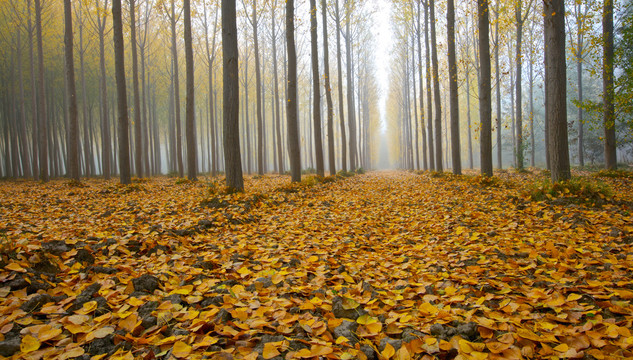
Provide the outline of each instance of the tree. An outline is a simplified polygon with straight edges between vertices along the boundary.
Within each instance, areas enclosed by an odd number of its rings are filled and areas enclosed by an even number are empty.
[[[277,3],[275,0],[271,7],[272,31],[272,42],[273,64],[274,90],[275,123],[276,142],[277,160],[280,174],[284,174],[284,161],[282,149],[282,142],[280,113],[278,77],[277,56],[277,32],[275,10]]]
[[[617,169],[615,122],[614,91],[614,53],[613,0],[605,0],[603,11],[603,119],[605,139],[604,143],[605,165],[606,169]]]
[[[184,0],[183,4],[184,18],[185,55],[186,69],[186,113],[185,121],[187,145],[187,175],[189,180],[193,181],[197,180],[196,174],[197,172],[197,149],[195,133],[194,114],[195,109],[194,106],[195,102],[194,93],[194,65],[193,50],[191,28],[191,19],[190,0]]]
[[[566,74],[565,43],[565,18],[564,0],[544,0],[545,63],[545,108],[547,120],[547,132],[549,136],[549,156],[551,171],[551,178],[553,182],[566,180],[571,177],[570,170],[567,131]]]
[[[133,95],[134,123],[134,161],[136,176],[140,178],[143,177],[142,154],[143,149],[142,144],[142,132],[141,115],[138,72],[137,38],[136,33],[136,9],[135,0],[129,0],[130,10],[130,34],[131,38],[130,42],[132,58]]]
[[[491,71],[489,41],[489,19],[488,0],[478,0],[478,19],[479,41],[479,54],[480,70],[481,74],[479,82],[479,113],[481,125],[480,142],[481,174],[485,176],[493,176],[492,153],[491,107]]]
[[[74,67],[73,46],[72,8],[71,0],[64,0],[64,7],[65,29],[64,34],[65,50],[66,70],[68,97],[69,127],[68,138],[68,170],[70,178],[76,181],[80,181],[78,135],[77,105],[75,79]]]
[[[39,179],[44,182],[49,181],[48,156],[48,137],[47,126],[46,89],[44,81],[44,66],[43,51],[42,28],[42,10],[40,0],[34,0],[35,14],[35,20],[37,43],[38,65],[38,107],[37,111],[39,119],[38,124],[38,138],[39,160]]]
[[[433,130],[433,105],[432,101],[431,70],[430,42],[429,35],[429,10],[428,1],[425,1],[425,35],[426,79],[427,104],[428,124],[427,138],[429,159],[429,170],[434,171],[435,169],[435,164]]]
[[[175,1],[171,0],[171,14],[169,15],[171,28],[171,37],[172,43],[171,47],[173,66],[173,96],[175,116],[176,149],[175,150],[176,163],[179,177],[184,177],[184,168],[182,156],[182,143],[180,109],[180,94],[178,56],[176,37],[176,23],[177,21],[175,9]]]
[[[128,126],[128,115],[126,87],[124,57],[124,47],[123,36],[122,17],[121,0],[113,0],[112,5],[113,27],[113,38],[115,54],[115,72],[117,91],[118,125],[119,169],[121,184],[131,184],[129,149]]]
[[[291,175],[292,182],[301,182],[301,162],[299,140],[299,131],[297,117],[297,60],[294,33],[295,33],[294,18],[294,0],[286,0],[286,33],[288,70],[286,111],[287,117],[287,125],[288,147],[290,161]]]
[[[435,0],[429,0],[429,8],[431,43],[431,51],[433,78],[434,82],[433,89],[434,93],[435,115],[434,121],[435,127],[434,131],[435,133],[435,170],[439,171],[443,170],[442,160],[441,121],[441,101],[439,85],[439,66],[437,54],[437,48],[435,18]]]
[[[317,21],[317,15],[316,0],[310,0],[310,22],[311,26],[310,30],[311,40],[311,53],[312,71],[313,93],[313,109],[312,113],[313,117],[313,123],[316,160],[316,174],[319,176],[324,176],[323,147],[322,149],[321,119],[321,107],[320,96],[319,79],[320,75],[318,66],[319,62],[318,56]]]
[[[449,77],[450,118],[451,134],[451,149],[453,174],[461,174],[461,161],[459,121],[459,110],[457,82],[457,70],[455,48],[455,12],[453,0],[448,0],[447,9],[447,26]]]
[[[330,82],[329,59],[328,37],[327,28],[327,9],[325,0],[321,0],[322,14],[322,20],[324,59],[324,82],[327,106],[327,122],[328,150],[328,159],[330,175],[336,175],[336,169],[334,147],[333,118],[333,106],[331,92]]]
[[[349,144],[350,166],[350,170],[355,170],[357,166],[356,162],[357,154],[356,127],[355,111],[354,106],[355,102],[354,95],[353,77],[352,58],[352,48],[351,39],[352,35],[350,31],[351,19],[353,3],[348,0],[345,3],[347,15],[345,36],[346,48],[347,83],[347,101],[349,124]]]
[[[257,150],[258,158],[257,167],[259,176],[264,174],[264,134],[262,112],[261,76],[259,48],[258,29],[258,18],[256,5],[257,1],[255,0],[252,3],[252,20],[250,20],[253,28],[253,34],[256,78],[256,108],[257,130]]]
[[[335,6],[336,6],[335,12],[336,28],[337,52],[337,61],[338,83],[338,99],[339,109],[340,127],[341,139],[342,171],[347,172],[347,144],[345,125],[343,91],[342,68],[341,39],[341,34],[342,32],[340,15],[339,0],[336,0]]]
[[[523,130],[522,117],[522,55],[521,51],[522,45],[523,25],[531,10],[532,1],[530,0],[527,4],[527,6],[525,18],[522,13],[523,2],[519,0],[516,4],[515,11],[515,17],[517,29],[516,62],[516,140],[516,152],[517,156],[516,161],[517,169],[522,170],[524,167]]]
[[[243,191],[244,187],[241,160],[239,138],[239,79],[238,62],[239,58],[237,40],[236,9],[235,0],[224,0],[222,3],[222,33],[223,77],[223,106],[224,150],[226,181],[226,185],[231,189],[238,191]]]

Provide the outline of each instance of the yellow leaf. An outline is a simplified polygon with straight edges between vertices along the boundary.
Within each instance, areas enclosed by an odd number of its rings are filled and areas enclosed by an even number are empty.
[[[319,260],[318,256],[314,255],[312,256],[311,256],[307,259],[309,263],[310,262],[317,262]]]
[[[305,348],[300,350],[294,354],[294,357],[303,358],[309,358],[313,357],[312,353],[310,350],[310,349]]]
[[[467,341],[463,339],[459,339],[458,343],[459,345],[460,351],[469,354],[473,352],[480,352],[484,350],[485,346],[485,344],[481,343],[474,343]]]
[[[390,358],[395,354],[395,350],[391,344],[387,343],[381,354],[385,359],[389,359]]]
[[[340,344],[345,343],[349,341],[346,337],[342,336],[340,336],[336,339],[335,343],[338,344]]]
[[[270,359],[275,357],[281,353],[278,350],[279,345],[280,347],[280,342],[270,342],[265,344],[264,343],[264,347],[262,355],[264,359]]]
[[[357,323],[362,325],[366,325],[376,323],[380,321],[378,319],[367,314],[364,314],[357,319]]]
[[[175,294],[188,295],[192,292],[193,288],[193,285],[187,285],[182,287],[181,287],[170,292],[170,294]]]
[[[52,339],[56,337],[60,334],[62,333],[62,329],[58,328],[54,328],[49,325],[44,325],[38,332],[37,337],[40,342],[44,342],[48,340]]]
[[[172,354],[178,358],[187,358],[191,352],[193,348],[189,345],[181,341],[177,341],[174,345],[172,349]]]
[[[410,360],[411,358],[411,356],[409,352],[405,346],[403,346],[396,352],[395,357],[395,359],[398,360]]]
[[[565,300],[569,302],[578,300],[579,299],[583,297],[579,294],[573,293],[569,295],[568,295],[567,299]]]
[[[382,324],[379,322],[374,322],[376,323],[365,324],[366,328],[368,329],[371,334],[376,334],[380,332],[382,328]]]
[[[84,303],[81,309],[77,310],[76,313],[81,314],[87,314],[91,313],[98,308],[98,303],[95,301],[90,301],[85,303]]]
[[[98,329],[88,334],[87,339],[90,338],[94,339],[95,338],[100,338],[98,339],[104,338],[114,332],[114,328],[109,326],[107,326]]]
[[[313,356],[325,356],[333,352],[333,349],[330,347],[322,345],[312,345],[311,350],[312,357]]]
[[[517,332],[518,335],[523,338],[530,340],[536,341],[540,341],[541,339],[541,337],[534,333],[526,329],[518,329]]]
[[[24,353],[28,353],[33,351],[38,350],[41,344],[39,340],[30,335],[27,335],[22,338],[20,346],[20,351]]]
[[[283,281],[283,275],[282,275],[279,273],[275,273],[271,278],[272,283],[276,285]]]
[[[561,344],[553,348],[555,351],[562,352],[567,352],[569,350],[569,346],[567,344],[563,343],[561,343]]]
[[[433,315],[438,313],[439,311],[439,309],[431,304],[427,302],[423,303],[418,307],[418,309],[423,315]]]
[[[342,300],[342,307],[347,310],[359,308],[358,307],[361,305],[353,299],[347,297],[343,297]]]
[[[9,265],[5,266],[5,269],[8,270],[19,272],[26,272],[26,270],[16,263],[10,263]]]

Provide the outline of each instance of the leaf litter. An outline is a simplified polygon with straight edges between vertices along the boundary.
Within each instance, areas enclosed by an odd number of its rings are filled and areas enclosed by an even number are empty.
[[[504,174],[492,180],[477,177],[398,172],[374,172],[335,181],[308,181],[300,185],[290,185],[287,178],[272,175],[248,179],[246,194],[225,194],[216,183],[188,183],[166,178],[147,179],[127,186],[92,179],[77,187],[59,180],[43,186],[31,183],[0,183],[0,236],[2,240],[0,267],[0,356],[17,358],[140,359],[165,358],[268,359],[298,358],[365,359],[410,359],[625,358],[633,356],[633,306],[631,188],[630,179],[605,179],[613,188],[613,201],[593,205],[554,201],[533,201],[526,193],[539,174]]]

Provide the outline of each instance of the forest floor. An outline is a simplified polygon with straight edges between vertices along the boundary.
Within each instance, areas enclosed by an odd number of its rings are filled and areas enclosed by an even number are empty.
[[[300,185],[290,185],[288,176],[247,177],[245,194],[225,194],[219,180],[192,182],[170,178],[154,178],[123,186],[114,181],[88,180],[79,185],[61,179],[45,184],[30,182],[0,182],[0,355],[14,358],[147,359],[160,358],[273,359],[294,358],[368,359],[631,358],[633,354],[633,178],[627,173],[584,174],[570,186],[551,190],[545,175],[536,170],[524,173],[504,172],[491,179],[470,175],[400,172],[376,172],[320,181],[310,176]]]

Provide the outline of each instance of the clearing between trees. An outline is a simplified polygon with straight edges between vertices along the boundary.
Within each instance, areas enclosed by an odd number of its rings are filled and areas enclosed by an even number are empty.
[[[633,254],[632,186],[630,173],[586,175],[560,188],[547,183],[545,175],[535,172],[503,173],[493,178],[432,173],[374,172],[347,177],[310,178],[293,185],[286,176],[246,177],[246,193],[225,194],[218,179],[196,182],[170,178],[154,178],[123,186],[111,181],[87,180],[79,185],[60,180],[41,185],[33,182],[0,182],[0,236],[2,241],[0,269],[0,355],[15,358],[166,358],[267,359],[300,358],[416,359],[621,358],[633,356]]]

